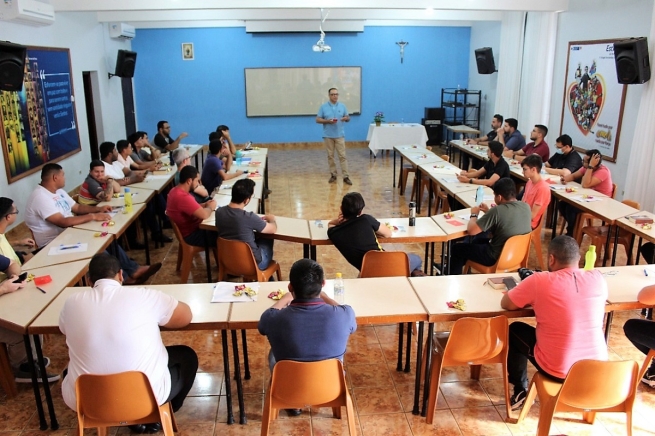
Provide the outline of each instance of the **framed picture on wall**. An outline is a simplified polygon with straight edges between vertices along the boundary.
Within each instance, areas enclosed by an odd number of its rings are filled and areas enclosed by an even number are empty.
[[[194,60],[194,50],[193,43],[182,43],[182,56],[183,60]]]
[[[615,162],[617,157],[627,86],[618,83],[614,58],[613,43],[619,40],[596,40],[592,41],[569,41],[560,134],[566,133],[571,136],[575,150],[582,152],[592,149],[598,149],[607,161]]]
[[[77,123],[74,90],[71,68],[69,50],[64,48],[32,47],[28,46],[24,71],[23,87],[21,91],[0,91],[0,139],[8,182],[12,183],[40,170],[47,163],[54,163],[81,151],[81,145]]]

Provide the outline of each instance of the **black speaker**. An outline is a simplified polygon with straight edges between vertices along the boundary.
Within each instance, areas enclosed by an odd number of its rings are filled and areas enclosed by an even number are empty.
[[[118,50],[116,66],[114,75],[119,77],[130,78],[134,76],[136,61],[137,53],[132,51],[124,50]]]
[[[427,120],[439,120],[443,121],[443,120],[445,116],[445,109],[440,107],[434,108],[435,107],[431,108],[426,107],[424,110],[424,118]]]
[[[9,91],[21,91],[23,86],[24,72],[26,53],[26,47],[21,45],[0,41],[0,90]]]
[[[483,47],[475,50],[475,54],[478,72],[480,74],[491,74],[496,71],[495,64],[493,56],[492,48],[488,47]]]
[[[642,37],[621,41],[614,43],[614,55],[618,82],[621,84],[642,84],[648,81],[651,75],[647,42],[647,38]]]

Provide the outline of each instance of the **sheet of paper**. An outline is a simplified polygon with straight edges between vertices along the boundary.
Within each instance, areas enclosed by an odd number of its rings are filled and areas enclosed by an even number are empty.
[[[213,303],[218,302],[250,302],[257,301],[259,290],[259,285],[257,282],[251,283],[246,283],[246,285],[258,293],[255,295],[249,296],[244,292],[239,296],[234,295],[237,286],[244,285],[243,283],[227,282],[217,282],[214,286],[211,302]]]
[[[455,183],[459,183],[459,180],[455,177],[447,177],[441,179],[444,183],[455,184]]]
[[[601,201],[604,199],[601,197],[592,196],[590,197],[585,197],[582,195],[579,195],[571,197],[572,200],[580,202],[592,202]]]
[[[566,189],[566,185],[558,184],[554,184],[550,186],[550,189],[557,190],[562,190]]]
[[[84,252],[88,251],[88,243],[79,243],[75,244],[64,244],[56,246],[49,247],[48,255],[60,255],[76,253]]]
[[[457,168],[450,168],[446,167],[444,168],[431,168],[429,171],[430,173],[435,174],[453,175],[457,175],[458,174],[460,170]]]
[[[470,219],[470,218],[469,214],[464,214],[466,215],[460,215],[456,217],[460,219],[461,219],[465,221],[469,221]]]

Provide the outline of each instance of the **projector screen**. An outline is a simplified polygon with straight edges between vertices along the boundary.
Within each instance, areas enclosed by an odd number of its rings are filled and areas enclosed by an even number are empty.
[[[288,68],[245,68],[246,103],[247,117],[280,116],[316,115],[321,104],[328,101],[328,88],[339,88],[339,101],[344,103],[350,114],[361,114],[361,67],[290,67]]]

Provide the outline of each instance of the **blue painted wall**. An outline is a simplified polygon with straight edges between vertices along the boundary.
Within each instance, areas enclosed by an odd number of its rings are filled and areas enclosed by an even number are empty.
[[[362,115],[354,116],[346,127],[346,140],[364,140],[375,111],[383,111],[387,121],[420,122],[425,107],[439,107],[441,87],[467,87],[469,71],[470,27],[366,27],[364,33],[327,33],[326,42],[333,48],[331,53],[313,53],[310,48],[318,39],[318,33],[262,34],[247,34],[244,28],[158,29],[139,29],[131,47],[138,55],[134,81],[139,129],[149,132],[151,139],[156,132],[156,122],[164,118],[171,123],[173,136],[185,130],[190,134],[185,143],[206,143],[208,134],[220,124],[228,124],[235,142],[253,141],[257,143],[321,141],[321,126],[315,123],[314,116],[247,118],[245,106],[244,67],[362,66]],[[183,61],[181,57],[181,43],[194,42],[195,61]],[[405,50],[404,64],[400,63],[399,47],[394,43],[401,40],[410,41]]]

